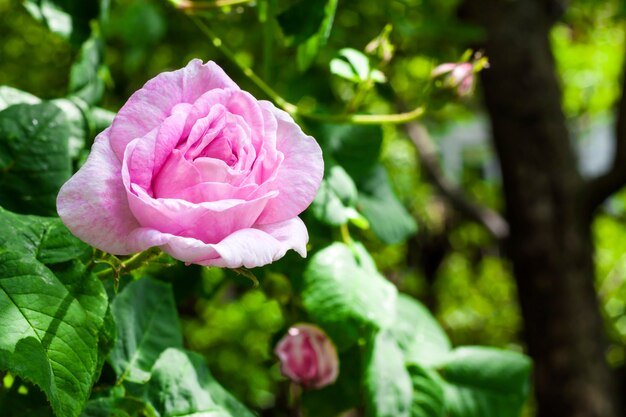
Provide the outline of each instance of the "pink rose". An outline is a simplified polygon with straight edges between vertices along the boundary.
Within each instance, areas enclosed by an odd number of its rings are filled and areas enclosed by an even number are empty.
[[[301,324],[290,328],[287,334],[280,340],[275,349],[275,353],[279,357],[281,364],[281,372],[290,379],[306,387],[315,388],[320,388],[334,383],[337,378],[339,369],[339,362],[335,346],[324,332],[315,325]]]
[[[57,201],[58,214],[72,233],[97,248],[116,255],[125,255],[156,246],[183,262],[232,268],[261,266],[281,258],[290,248],[306,257],[307,229],[298,216],[313,200],[323,175],[323,162],[320,148],[313,138],[304,134],[288,114],[267,101],[259,101],[236,85],[216,63],[192,60],[184,69],[159,74],[131,96],[116,116],[111,126],[97,136],[87,163],[61,188]]]

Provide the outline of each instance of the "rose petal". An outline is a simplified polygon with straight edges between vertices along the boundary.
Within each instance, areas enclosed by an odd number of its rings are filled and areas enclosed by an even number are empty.
[[[288,250],[293,249],[302,256],[306,256],[306,244],[308,240],[308,234],[304,223],[297,217],[284,222],[252,228],[244,229],[235,232],[216,244],[207,244],[197,239],[179,236],[160,232],[154,229],[146,228],[137,229],[132,236],[132,246],[138,250],[143,250],[153,246],[158,246],[173,257],[188,263],[231,268],[245,267],[250,268],[262,266],[270,263],[283,257]]]
[[[73,177],[62,186],[57,198],[57,211],[63,222],[73,234],[93,246],[104,251],[117,255],[124,255],[134,252],[132,248],[127,247],[127,238],[130,233],[139,226],[128,206],[126,195],[121,175],[121,163],[111,149],[109,141],[110,128],[99,134],[96,138],[87,161]]]
[[[264,211],[258,220],[259,224],[273,223],[283,221],[296,216],[306,209],[314,199],[322,179],[324,167],[321,149],[313,137],[304,134],[288,113],[278,109],[268,101],[260,101],[261,106],[272,113],[278,121],[277,142],[276,146],[278,151],[284,155],[284,159],[280,165],[273,188],[279,191],[278,197],[269,202]]]
[[[121,162],[126,146],[134,139],[145,135],[164,121],[171,113],[175,105],[181,103],[193,103],[204,93],[211,90],[224,88],[237,90],[240,88],[225,73],[218,65],[210,61],[205,64],[197,58],[188,63],[186,67],[172,72],[163,72],[149,81],[139,90],[134,93],[116,115],[111,128],[111,147]]]

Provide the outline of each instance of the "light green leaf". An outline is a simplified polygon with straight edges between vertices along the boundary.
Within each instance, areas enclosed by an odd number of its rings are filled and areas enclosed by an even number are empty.
[[[358,84],[361,80],[358,74],[350,64],[343,59],[339,58],[333,58],[330,62],[330,72],[335,75]]]
[[[406,363],[415,363],[428,366],[436,366],[446,359],[451,349],[451,344],[446,334],[426,307],[411,297],[400,293],[396,305],[397,311],[396,315],[397,319],[390,328],[391,332],[404,354]]]
[[[306,269],[303,277],[302,298],[303,304],[312,319],[323,327],[340,349],[347,347],[358,340],[362,336],[366,336],[379,329],[389,327],[395,319],[395,306],[397,291],[395,287],[375,270],[373,261],[365,249],[357,242],[350,247],[342,243],[334,243],[314,255]]]
[[[79,268],[80,276],[75,273],[63,273],[65,268],[73,269],[72,263],[54,267],[60,272],[58,277],[37,258],[54,262],[69,260],[76,251],[70,247],[77,242],[61,232],[60,220],[18,215],[0,209],[0,329],[0,369],[9,371],[39,386],[46,395],[56,415],[71,417],[78,416],[87,400],[94,380],[99,372],[99,335],[107,305],[106,293],[99,280],[94,276]]]
[[[338,226],[346,223],[352,219],[357,219],[361,217],[358,212],[354,208],[358,194],[356,187],[353,181],[343,168],[337,165],[327,168],[328,171],[312,204],[311,208],[314,215],[319,221],[332,226]]]
[[[68,144],[69,129],[66,118],[59,108],[50,102],[32,105],[24,104],[13,105],[0,112],[0,205],[12,211],[29,214],[56,215],[56,196],[61,186],[71,176],[72,170]]]
[[[7,86],[0,86],[0,111],[6,108],[15,104],[37,104],[41,102],[41,99],[29,93]]]
[[[444,391],[441,379],[433,370],[422,367],[416,364],[408,364],[407,369],[411,380],[413,391],[411,406],[411,417],[444,417],[445,406],[444,401]]]
[[[159,357],[151,371],[151,377],[146,389],[145,397],[162,417],[253,417],[253,414],[226,391],[214,380],[203,359],[200,355],[178,349],[171,348],[164,351]]]
[[[446,362],[439,371],[446,383],[445,390],[446,414],[452,417],[518,417],[524,404],[527,400],[530,388],[531,361],[525,356],[515,352],[483,347],[462,347],[451,352]]]
[[[365,398],[366,417],[409,417],[413,392],[411,379],[405,367],[402,352],[391,335],[386,332],[379,332],[370,345],[365,361],[365,367],[364,380],[366,393]]]
[[[370,66],[369,59],[366,55],[359,51],[355,49],[351,48],[343,48],[338,52],[339,56],[345,59],[349,64],[352,68],[357,77],[359,82],[365,81],[369,78],[370,72]]]
[[[372,230],[384,243],[391,244],[397,243],[406,239],[417,231],[417,223],[398,199],[391,188],[386,169],[381,165],[377,165],[363,180],[358,183],[359,191],[359,200],[357,206],[370,223]]]
[[[118,338],[114,348],[109,357],[110,362],[117,375],[119,380],[127,380],[132,382],[145,383],[150,377],[150,370],[163,351],[171,347],[182,348],[182,335],[171,286],[167,284],[148,278],[142,278],[127,285],[117,296],[112,303],[112,313],[116,323]]]

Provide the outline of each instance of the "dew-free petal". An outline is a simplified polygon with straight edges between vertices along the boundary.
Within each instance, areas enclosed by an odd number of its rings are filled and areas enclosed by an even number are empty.
[[[122,165],[110,147],[109,140],[110,128],[99,134],[96,138],[87,161],[73,177],[62,186],[57,198],[57,211],[63,222],[73,234],[89,244],[112,254],[121,255],[132,253],[135,249],[127,247],[127,238],[131,232],[139,226],[128,205],[121,174]]]

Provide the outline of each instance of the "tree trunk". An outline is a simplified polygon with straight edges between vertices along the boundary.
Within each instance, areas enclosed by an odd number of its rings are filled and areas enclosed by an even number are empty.
[[[539,417],[618,417],[612,377],[604,356],[605,347],[603,326],[594,285],[593,245],[590,232],[591,216],[584,182],[580,175],[561,107],[561,97],[548,38],[553,17],[547,0],[467,0],[462,12],[470,20],[484,27],[486,36],[484,48],[492,66],[482,74],[486,106],[490,114],[495,148],[500,160],[510,235],[506,249],[513,263],[525,327],[525,340],[535,365],[534,372],[535,393]]]

